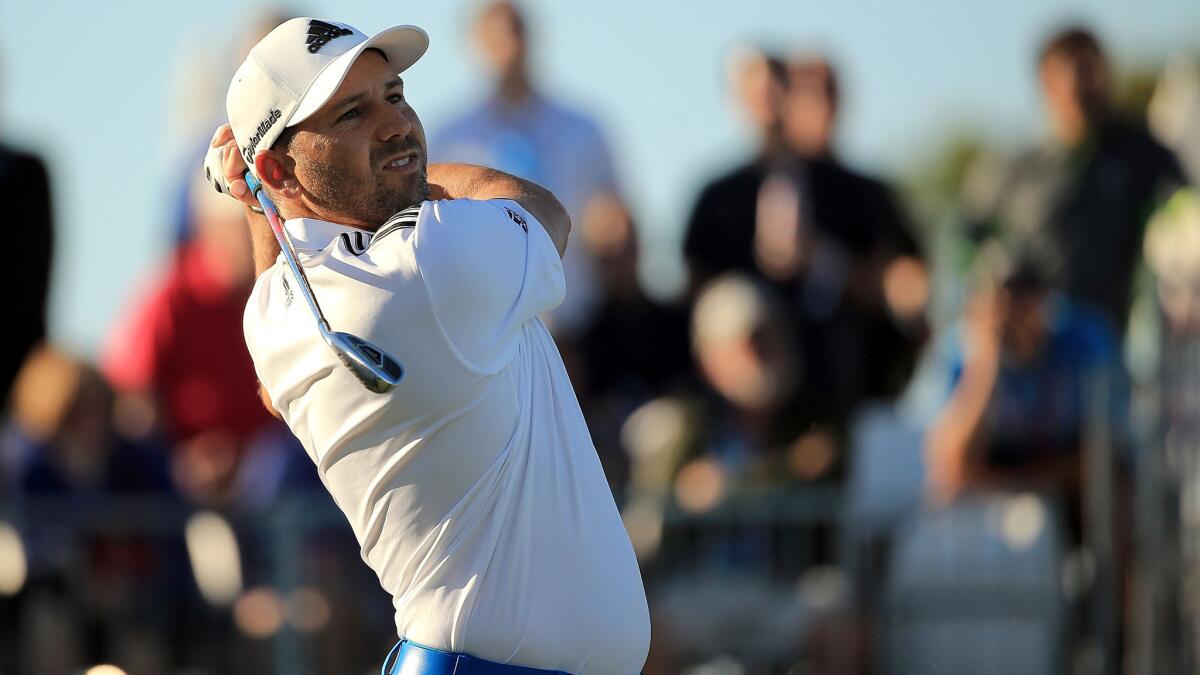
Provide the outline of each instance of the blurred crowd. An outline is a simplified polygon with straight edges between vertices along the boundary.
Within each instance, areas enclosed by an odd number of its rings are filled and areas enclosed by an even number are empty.
[[[542,88],[530,58],[530,19],[509,1],[483,4],[469,30],[492,86],[485,98],[450,119],[430,120],[430,160],[485,164],[539,182],[558,195],[572,215],[566,301],[548,317],[643,568],[655,635],[646,673],[1076,672],[1142,672],[1161,636],[1140,635],[1173,588],[1146,559],[1179,554],[1187,516],[1172,499],[1164,435],[1195,426],[1200,307],[1200,70],[1185,58],[1162,73],[1150,104],[1119,105],[1117,70],[1099,38],[1083,26],[1048,33],[1029,73],[1042,94],[1048,135],[1025,149],[982,149],[966,160],[940,213],[914,208],[910,190],[848,164],[837,149],[845,88],[832,56],[743,45],[727,57],[726,84],[754,138],[742,161],[702,184],[679,212],[687,283],[677,298],[655,297],[640,282],[641,237],[647,227],[623,193],[619,162],[597,120]],[[208,136],[198,137],[180,175],[173,248],[121,314],[94,364],[46,340],[46,303],[54,237],[49,173],[38,157],[0,146],[0,191],[26,235],[24,253],[7,266],[14,302],[0,372],[7,411],[0,453],[0,624],[0,673],[66,673],[109,662],[131,673],[294,672],[369,672],[389,646],[390,608],[358,561],[306,454],[262,403],[240,325],[254,278],[243,216],[238,205],[207,188],[196,168]],[[1174,453],[1194,452],[1190,436],[1176,434]],[[1163,510],[1169,523],[1148,535]]]

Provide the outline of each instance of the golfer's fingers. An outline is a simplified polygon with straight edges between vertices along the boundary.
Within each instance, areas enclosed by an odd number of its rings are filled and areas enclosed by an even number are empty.
[[[234,139],[234,136],[230,125],[227,123],[218,127],[215,132],[210,143],[210,147],[219,147]]]
[[[247,169],[246,164],[235,141],[231,139],[221,147],[223,172],[230,194],[237,199],[247,205],[257,205],[257,200],[250,192],[244,179],[244,175]]]

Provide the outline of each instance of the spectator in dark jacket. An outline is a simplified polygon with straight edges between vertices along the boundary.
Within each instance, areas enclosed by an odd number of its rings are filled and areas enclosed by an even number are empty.
[[[4,267],[3,288],[10,289],[6,303],[6,333],[3,350],[0,354],[0,400],[5,400],[21,365],[34,347],[46,338],[47,306],[54,238],[51,196],[47,169],[39,157],[0,145],[0,199],[6,205],[8,221],[21,236],[21,254],[12,257]]]
[[[1139,261],[1146,224],[1151,212],[1185,182],[1184,172],[1174,155],[1150,136],[1141,124],[1121,120],[1111,105],[1111,76],[1108,60],[1098,39],[1085,28],[1073,27],[1057,33],[1046,42],[1038,57],[1038,74],[1052,136],[1017,159],[1001,179],[979,193],[969,206],[972,234],[978,238],[998,235],[1012,247],[1031,251],[1051,276],[1051,281],[1077,303],[1099,312],[1120,336],[1125,332],[1130,307],[1134,272]]]

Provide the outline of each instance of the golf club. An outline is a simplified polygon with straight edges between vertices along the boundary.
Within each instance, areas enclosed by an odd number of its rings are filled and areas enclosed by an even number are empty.
[[[402,380],[404,373],[403,367],[397,360],[375,345],[349,333],[332,331],[319,306],[303,270],[295,258],[294,250],[284,229],[277,210],[259,181],[250,172],[246,172],[245,179],[249,188],[257,198],[276,238],[287,263],[293,274],[310,309],[317,320],[320,333],[325,341],[343,363],[369,391],[385,394]]]

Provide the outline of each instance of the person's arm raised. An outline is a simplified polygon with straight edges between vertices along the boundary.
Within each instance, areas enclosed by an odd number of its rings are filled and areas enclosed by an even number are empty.
[[[996,392],[1000,365],[1000,325],[1006,321],[1007,311],[1003,306],[1004,300],[995,289],[986,288],[976,294],[967,307],[966,326],[967,352],[962,374],[951,397],[926,435],[927,486],[929,494],[935,504],[947,504],[966,484],[971,456],[982,451],[990,440],[992,429],[989,411]]]
[[[554,243],[561,258],[565,250],[571,226],[570,218],[565,208],[551,192],[538,184],[495,170],[480,166],[464,164],[432,164],[427,168],[431,192],[430,199],[458,199],[462,198],[479,200],[506,199],[516,201],[540,222]]]

